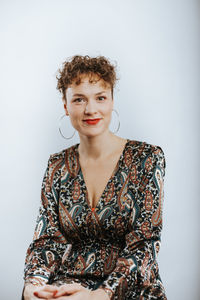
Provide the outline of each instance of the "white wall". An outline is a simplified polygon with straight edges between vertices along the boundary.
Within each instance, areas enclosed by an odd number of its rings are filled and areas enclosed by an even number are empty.
[[[200,42],[199,1],[191,0],[170,0],[166,1],[152,0],[103,0],[99,1],[89,0],[38,0],[30,1],[26,0],[12,1],[5,0],[0,2],[0,17],[1,39],[0,55],[1,65],[0,69],[1,129],[1,199],[0,222],[1,234],[0,259],[1,273],[1,300],[20,299],[23,282],[23,272],[25,253],[32,237],[40,199],[41,182],[49,155],[65,148],[79,141],[77,136],[70,143],[61,138],[58,131],[58,120],[64,112],[60,95],[56,89],[55,73],[66,58],[75,54],[103,55],[118,63],[120,80],[115,95],[115,107],[120,113],[121,127],[118,135],[159,145],[164,149],[167,163],[165,185],[164,222],[161,251],[159,256],[160,272],[169,300],[199,300],[199,254],[200,249],[199,220],[199,169],[200,165],[199,154],[200,143],[198,134],[199,126],[199,64]]]

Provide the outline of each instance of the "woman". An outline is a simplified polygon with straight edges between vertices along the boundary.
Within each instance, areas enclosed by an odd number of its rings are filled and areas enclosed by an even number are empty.
[[[72,125],[79,134],[80,143],[74,145],[50,156],[42,184],[41,199],[41,204],[33,241],[28,248],[25,265],[25,286],[23,295],[25,300],[36,299],[98,300],[119,299],[131,300],[136,299],[167,299],[159,273],[158,265],[156,259],[159,251],[162,225],[163,183],[165,172],[165,158],[161,147],[146,143],[118,137],[109,130],[109,126],[114,105],[113,92],[116,80],[115,67],[104,57],[75,56],[63,64],[63,68],[59,72],[57,88],[61,91],[66,116],[69,116]]]

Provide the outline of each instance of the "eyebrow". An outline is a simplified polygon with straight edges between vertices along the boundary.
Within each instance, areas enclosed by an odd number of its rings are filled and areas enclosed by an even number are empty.
[[[86,95],[79,93],[75,93],[77,94],[73,94],[73,97],[78,96],[84,96]],[[103,93],[105,93],[105,91],[102,91],[97,93],[94,95],[99,95]]]

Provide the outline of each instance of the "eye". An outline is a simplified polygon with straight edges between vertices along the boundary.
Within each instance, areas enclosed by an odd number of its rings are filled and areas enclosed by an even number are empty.
[[[103,96],[99,96],[101,97],[98,97],[98,100],[102,101],[106,99],[107,98]]]
[[[73,100],[75,101],[74,102],[80,103],[83,99],[84,98],[77,98]]]

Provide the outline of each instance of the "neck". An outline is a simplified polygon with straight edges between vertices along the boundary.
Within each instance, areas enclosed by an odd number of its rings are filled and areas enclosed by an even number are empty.
[[[100,160],[106,156],[109,155],[110,151],[111,145],[116,145],[116,142],[117,144],[119,138],[113,134],[109,132],[98,136],[92,137],[80,136],[80,142],[79,149],[78,149],[80,157],[84,160],[89,160],[87,159],[94,160]]]

